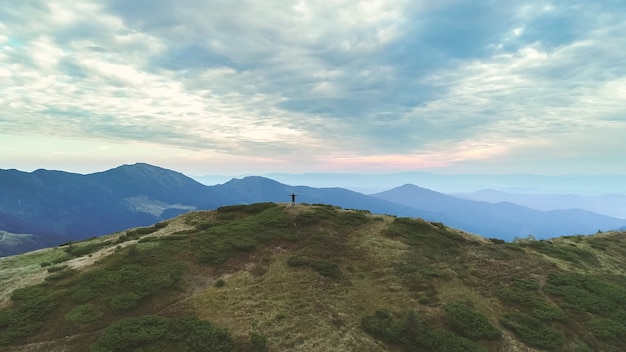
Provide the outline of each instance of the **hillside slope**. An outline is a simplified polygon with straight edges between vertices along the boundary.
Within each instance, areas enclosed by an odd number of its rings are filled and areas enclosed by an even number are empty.
[[[379,215],[321,205],[256,204],[189,213],[147,228],[134,229],[91,240],[0,259],[0,351],[154,351],[158,350],[219,351],[539,351],[621,351],[626,349],[626,233],[610,233],[531,242],[505,243],[486,239],[423,220]]]

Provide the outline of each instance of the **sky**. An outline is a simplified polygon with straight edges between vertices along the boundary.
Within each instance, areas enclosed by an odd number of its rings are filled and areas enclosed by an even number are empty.
[[[195,175],[331,172],[383,173],[409,171],[452,173],[621,174],[626,173],[626,2],[615,0],[585,1],[342,0],[292,1],[115,0],[45,1],[0,1],[0,168],[30,171],[41,168],[90,173],[141,161]]]

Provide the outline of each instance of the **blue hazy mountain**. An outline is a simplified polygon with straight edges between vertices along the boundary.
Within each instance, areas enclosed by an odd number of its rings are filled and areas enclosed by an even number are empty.
[[[540,210],[579,209],[591,211],[597,213],[619,218],[626,218],[626,195],[620,194],[585,195],[571,194],[538,194],[516,193],[505,192],[491,189],[486,189],[470,193],[450,194],[456,197],[473,200],[482,201],[486,201],[492,203],[509,202]]]
[[[41,247],[53,245],[72,240],[77,240],[119,231],[126,228],[149,225],[194,209],[210,209],[224,203],[211,189],[179,173],[146,164],[123,165],[104,172],[84,175],[59,171],[39,170],[29,173],[13,170],[0,170],[0,230],[15,234],[31,234]]]
[[[517,174],[439,174],[428,172],[400,172],[398,173],[376,174],[344,173],[305,173],[301,174],[273,173],[262,175],[282,183],[306,185],[314,187],[340,187],[368,194],[384,191],[405,184],[414,184],[443,193],[467,193],[485,189],[493,189],[507,192],[539,194],[568,194],[595,195],[611,193],[626,194],[626,175],[567,175],[559,176],[528,174],[523,173]],[[215,178],[206,176],[208,178],[196,177],[201,182],[214,182]]]
[[[537,238],[557,237],[563,235],[585,234],[614,229],[624,226],[626,220],[598,214],[588,211],[574,209],[542,211],[507,202],[493,203],[463,199],[447,195],[413,185],[407,184],[393,189],[372,195],[374,197],[411,207],[425,209],[442,216],[438,221],[443,221],[446,225],[485,236],[509,240],[515,237],[524,237],[531,235]]]
[[[291,201],[289,195],[293,193],[297,194],[297,202],[313,204],[319,203],[330,204],[350,209],[361,209],[376,213],[415,217],[431,218],[438,215],[426,210],[418,209],[369,196],[342,188],[316,188],[305,186],[289,186],[267,178],[258,176],[250,176],[240,179],[234,179],[223,184],[210,187],[222,198],[229,199],[231,204],[244,204],[262,202],[284,202]]]
[[[29,173],[16,170],[0,170],[0,232],[14,235],[1,237],[12,240],[10,247],[0,239],[0,256],[91,237],[115,232],[134,227],[150,225],[188,211],[213,209],[225,205],[265,202],[290,202],[290,193],[297,193],[297,202],[330,204],[346,208],[369,210],[374,213],[424,218],[488,237],[494,237],[509,240],[531,234],[539,238],[576,234],[586,234],[626,226],[626,221],[579,210],[540,211],[509,203],[490,204],[457,198],[414,186],[408,185],[373,195],[367,195],[343,188],[331,187],[317,188],[306,186],[292,186],[264,177],[250,176],[211,186],[204,185],[178,172],[142,163],[125,165],[107,171],[84,175],[59,171],[39,170]]]

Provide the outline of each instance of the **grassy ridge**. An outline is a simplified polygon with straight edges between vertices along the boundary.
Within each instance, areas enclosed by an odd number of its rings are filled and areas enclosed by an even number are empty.
[[[322,205],[289,206],[270,203],[223,207],[211,212],[193,212],[154,226],[0,260],[0,268],[23,277],[23,281],[0,275],[0,283],[22,288],[4,293],[11,296],[0,310],[0,345],[12,352],[28,345],[31,350],[53,351],[69,346],[72,350],[113,351],[119,350],[150,351],[166,345],[169,349],[194,351],[206,345],[221,351],[341,351],[418,350],[451,351],[515,350],[523,347],[560,351],[625,350],[626,346],[626,283],[623,270],[626,254],[626,234],[614,233],[515,243],[491,241],[419,219],[398,218]],[[76,264],[91,260],[95,263],[83,267]]]

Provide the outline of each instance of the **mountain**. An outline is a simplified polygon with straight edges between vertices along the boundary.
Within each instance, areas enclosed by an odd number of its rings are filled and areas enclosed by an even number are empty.
[[[147,164],[123,165],[104,172],[85,175],[57,171],[39,170],[29,173],[13,170],[0,170],[0,229],[10,233],[31,234],[35,242],[40,243],[29,249],[63,243],[70,240],[78,240],[118,231],[125,228],[148,225],[194,209],[209,209],[224,203],[211,189],[179,173]]]
[[[517,204],[539,210],[579,209],[619,218],[626,218],[626,195],[620,194],[585,195],[567,194],[539,194],[511,193],[490,189],[486,189],[470,193],[460,194],[451,194],[455,197],[480,201],[486,201],[492,203],[508,202]]]
[[[149,227],[131,229],[110,235],[0,259],[0,350],[5,352],[108,351],[309,351],[626,351],[626,232],[616,232],[511,243],[490,240],[425,220],[372,214],[361,210],[346,210],[326,205],[258,203],[191,212]]]
[[[305,186],[290,186],[264,177],[252,176],[231,180],[222,184],[206,186],[178,172],[142,163],[125,165],[107,171],[85,175],[57,171],[39,170],[29,173],[13,170],[0,170],[0,230],[12,235],[0,238],[0,256],[13,254],[114,232],[128,228],[152,224],[189,211],[214,209],[220,206],[261,202],[289,202],[291,193],[296,193],[298,202],[313,204],[320,203],[390,215],[417,217],[439,222],[481,235],[509,240],[530,235],[541,238],[609,230],[626,226],[626,221],[579,210],[564,210],[543,212],[508,203],[492,204],[459,199],[415,186],[405,186],[373,195],[367,195],[342,188],[316,188]]]
[[[404,184],[416,184],[429,189],[444,193],[468,193],[487,188],[516,193],[535,193],[539,194],[554,193],[566,193],[592,195],[612,193],[626,194],[626,175],[573,175],[553,176],[530,174],[438,174],[427,172],[401,172],[399,173],[376,174],[342,173],[305,173],[301,174],[271,173],[263,176],[288,184],[303,184],[315,187],[340,187],[368,194],[380,192]],[[207,177],[206,182],[214,182],[214,178]]]
[[[439,193],[410,184],[408,184],[371,196],[407,206],[420,209],[428,209],[441,217],[429,219],[443,222],[448,225],[488,237],[493,237],[512,241],[516,237],[524,237],[531,235],[537,238],[555,237],[561,235],[569,235],[590,233],[620,228],[625,224],[626,220],[597,214],[587,211],[573,209],[565,210],[540,211],[514,204],[505,202],[495,204],[486,202],[467,200]]]
[[[317,189],[303,186],[291,187],[263,177],[250,177],[235,179],[220,185],[206,186],[180,173],[143,163],[124,165],[107,171],[85,175],[57,171],[39,170],[29,173],[13,170],[0,170],[0,230],[12,235],[10,241],[0,239],[0,256],[13,254],[114,232],[130,227],[145,226],[192,210],[209,209],[231,204],[242,204],[266,201],[287,201],[292,192],[299,194],[298,201],[324,203],[404,216],[433,217],[429,211],[421,211],[340,188]],[[27,234],[22,237],[15,234]]]
[[[342,188],[316,188],[305,186],[289,186],[267,178],[258,176],[250,176],[240,179],[234,179],[223,184],[210,187],[221,197],[229,200],[229,204],[243,204],[261,202],[281,202],[290,201],[289,194],[297,193],[297,201],[312,204],[318,203],[329,204],[346,208],[362,209],[377,213],[391,214],[401,216],[423,217],[429,218],[437,215],[427,210],[417,209],[376,198]]]

